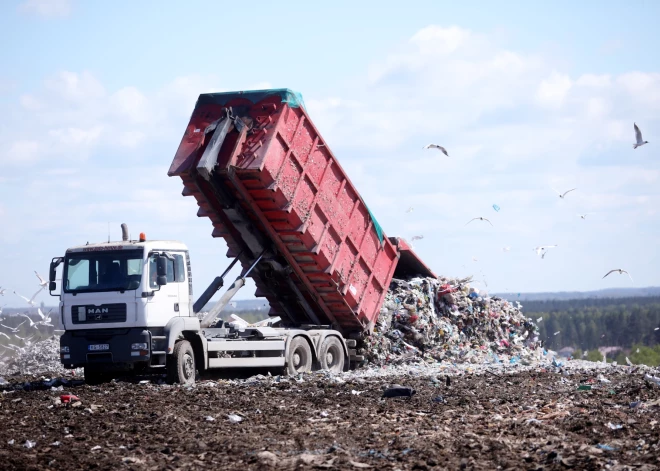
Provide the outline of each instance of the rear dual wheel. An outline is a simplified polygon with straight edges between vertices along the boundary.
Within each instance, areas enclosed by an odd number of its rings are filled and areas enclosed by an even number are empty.
[[[310,372],[312,368],[313,359],[310,345],[304,337],[300,336],[294,338],[290,344],[287,359],[287,371],[289,375],[295,375]],[[345,358],[344,351],[341,341],[336,337],[326,337],[321,346],[318,352],[318,365],[321,370],[327,370],[336,373],[343,371]]]

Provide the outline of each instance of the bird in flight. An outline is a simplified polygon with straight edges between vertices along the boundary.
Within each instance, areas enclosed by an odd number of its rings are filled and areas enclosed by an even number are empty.
[[[556,245],[551,245],[549,246],[540,246],[535,248],[534,250],[535,250],[537,255],[541,255],[541,258],[544,259],[546,252],[547,254],[547,249],[554,248],[558,246]]]
[[[39,280],[39,285],[43,288],[47,287],[48,285],[48,281],[45,280],[38,272],[34,271],[35,274]]]
[[[421,240],[425,237],[422,235],[416,235],[411,238],[411,241]]]
[[[448,156],[448,154],[447,150],[443,147],[439,145],[435,144],[429,144],[422,148],[425,149],[430,149],[430,148],[439,150],[447,156]]]
[[[0,324],[0,326],[1,326],[11,332],[16,333],[20,331],[20,328],[26,321],[21,322],[18,326],[14,327],[7,326],[3,324]]]
[[[29,304],[33,307],[35,303],[34,300],[39,293],[45,288],[43,287],[42,287],[31,297],[33,298],[29,299],[20,294],[14,291],[14,295],[15,294],[23,299]]]
[[[505,252],[509,252],[511,249],[511,247],[507,246],[508,247],[504,247],[502,250]]]
[[[493,226],[491,222],[486,218],[482,217],[475,217],[466,223],[466,225],[467,225],[471,222],[475,220],[479,220],[488,222],[491,226]]]
[[[409,207],[406,212],[407,213],[413,212],[414,208],[413,207]]]
[[[632,281],[634,281],[631,276],[626,270],[620,269],[615,269],[611,270],[606,274],[602,277],[604,278],[611,274],[612,273],[617,272],[620,274],[627,274],[631,280]]]
[[[638,126],[634,122],[634,128],[635,132],[636,142],[637,143],[633,144],[633,149],[637,149],[636,148],[648,143],[648,141],[644,141],[642,137],[642,134]]]
[[[566,191],[563,193],[560,192],[553,188],[554,191],[558,194],[561,199],[564,199],[567,194],[572,191],[576,190],[576,188],[571,189]]]
[[[0,296],[4,296],[4,294],[6,291],[6,289],[0,288]]]
[[[586,216],[590,213],[586,213],[584,214],[578,214],[578,215],[582,220],[586,220]]]

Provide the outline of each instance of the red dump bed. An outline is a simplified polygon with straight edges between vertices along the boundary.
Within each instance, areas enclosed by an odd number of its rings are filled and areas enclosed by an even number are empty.
[[[199,206],[198,216],[211,218],[214,237],[223,237],[229,246],[228,257],[238,256],[244,268],[250,267],[264,250],[264,257],[250,274],[257,286],[256,296],[265,296],[271,304],[271,315],[280,315],[288,325],[312,324],[331,325],[345,335],[368,332],[372,329],[392,278],[397,270],[402,275],[435,276],[416,256],[403,241],[386,236],[305,111],[301,96],[287,89],[206,94],[200,96],[168,174],[182,177],[185,196],[194,196]]]

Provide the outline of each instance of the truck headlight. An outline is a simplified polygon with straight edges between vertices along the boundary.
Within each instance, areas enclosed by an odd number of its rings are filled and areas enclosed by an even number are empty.
[[[131,345],[131,349],[134,350],[148,350],[148,344],[146,343],[134,343]]]
[[[60,348],[60,352],[63,353],[70,353],[70,351],[69,346],[61,346]]]

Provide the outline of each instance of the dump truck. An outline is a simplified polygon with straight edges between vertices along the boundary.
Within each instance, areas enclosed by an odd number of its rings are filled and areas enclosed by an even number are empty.
[[[100,382],[117,372],[165,372],[170,383],[193,384],[197,372],[225,368],[280,368],[292,375],[317,369],[339,372],[357,366],[365,359],[356,353],[364,339],[372,333],[391,280],[413,276],[436,277],[402,238],[387,236],[310,119],[300,94],[286,89],[200,94],[167,176],[181,178],[184,197],[193,197],[198,206],[197,216],[210,219],[212,237],[225,239],[231,264],[213,280],[201,296],[193,303],[191,256],[188,248],[183,242],[148,239],[144,233],[131,241],[126,225],[122,225],[122,241],[76,245],[51,261],[49,287],[51,294],[60,297],[60,313],[64,331],[60,341],[60,359],[65,368],[84,367],[87,382]],[[266,320],[253,325],[223,320],[218,316],[250,277],[256,285],[255,297],[265,297],[271,306]],[[240,274],[208,312],[203,309],[223,286],[226,274],[239,263]],[[56,269],[62,263],[62,286],[56,295]]]

